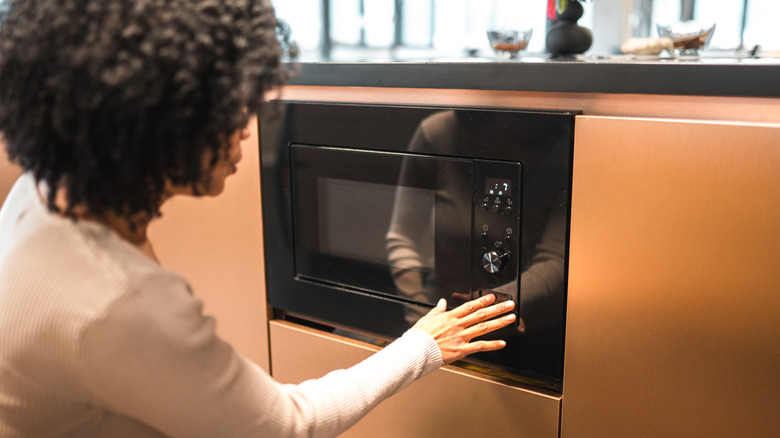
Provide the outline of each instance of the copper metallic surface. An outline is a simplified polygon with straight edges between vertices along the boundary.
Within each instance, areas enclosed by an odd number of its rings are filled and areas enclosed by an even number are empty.
[[[780,323],[780,268],[780,124],[716,123],[584,116],[577,119],[576,124],[562,427],[563,438],[622,436],[667,437],[671,436],[744,437],[775,436],[780,428]]]
[[[517,388],[488,380],[448,366],[429,375],[382,403],[341,437],[396,438],[465,437],[558,438],[560,397]],[[378,349],[368,344],[333,335],[283,321],[270,321],[272,370],[274,378],[285,383],[296,383],[321,376],[332,370],[352,366]]]

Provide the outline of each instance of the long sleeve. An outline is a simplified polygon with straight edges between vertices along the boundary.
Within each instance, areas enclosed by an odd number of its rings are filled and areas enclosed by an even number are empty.
[[[191,292],[184,277],[160,267],[106,227],[96,223],[78,222],[50,214],[38,199],[31,175],[22,176],[0,212],[0,369],[0,436],[103,437],[320,437],[335,436],[351,426],[379,402],[442,365],[441,354],[431,335],[415,329],[359,365],[298,385],[282,385],[218,337],[213,319],[202,314],[202,303]]]
[[[321,378],[296,385],[283,385],[276,382],[261,369],[236,353],[215,335],[213,319],[201,316],[199,300],[176,295],[177,286],[157,280],[158,293],[140,308],[132,294],[113,305],[104,318],[84,336],[89,387],[97,402],[111,410],[139,420],[167,435],[190,437],[270,436],[279,437],[332,437],[346,430],[380,402],[442,365],[437,345],[428,334],[414,329],[375,355],[349,369],[335,371]]]
[[[388,397],[400,391],[413,382],[441,366],[441,356],[438,347],[428,334],[416,329],[411,329],[401,338],[381,351],[349,369],[334,371],[320,379],[307,381],[297,386],[291,385],[286,387],[298,406],[308,408],[300,410],[314,413],[318,416],[308,423],[319,425],[312,436],[324,437],[337,435],[356,423],[366,412]]]

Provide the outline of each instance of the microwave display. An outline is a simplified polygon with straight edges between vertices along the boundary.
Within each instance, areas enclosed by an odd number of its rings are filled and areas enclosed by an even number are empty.
[[[485,194],[501,196],[506,195],[508,196],[511,195],[511,186],[512,184],[510,180],[495,178],[486,178],[485,189]]]
[[[517,324],[487,336],[508,340],[505,350],[471,355],[460,365],[503,376],[537,388],[560,392],[563,376],[563,354],[574,112],[274,102],[263,113],[281,115],[261,120],[262,193],[267,293],[275,315],[343,334],[351,333],[389,340],[400,335],[444,297],[450,308],[488,293],[516,301]]]

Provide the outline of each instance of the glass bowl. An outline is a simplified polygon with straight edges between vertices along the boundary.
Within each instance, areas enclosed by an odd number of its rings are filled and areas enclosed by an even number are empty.
[[[519,53],[527,47],[533,32],[533,28],[524,30],[508,29],[493,29],[487,31],[487,36],[490,44],[497,55],[506,58],[517,58]]]
[[[657,25],[658,32],[661,37],[667,37],[672,40],[673,46],[672,55],[677,56],[698,56],[700,51],[708,44],[715,30],[715,24],[704,26],[693,21],[685,21],[670,25]]]

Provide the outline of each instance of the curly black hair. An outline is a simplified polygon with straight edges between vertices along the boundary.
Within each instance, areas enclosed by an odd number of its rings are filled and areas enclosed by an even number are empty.
[[[166,181],[190,187],[197,193],[197,184],[206,178],[202,163],[204,154],[210,147],[214,164],[224,151],[225,136],[244,127],[250,116],[257,113],[265,91],[281,86],[289,76],[276,35],[277,21],[268,0],[8,0],[5,19],[0,26],[0,129],[10,159],[32,173],[36,180],[67,188],[68,205],[64,213],[72,216],[76,204],[99,217],[109,212],[127,217],[141,212],[158,217]],[[53,189],[48,198],[48,208],[56,212]]]

